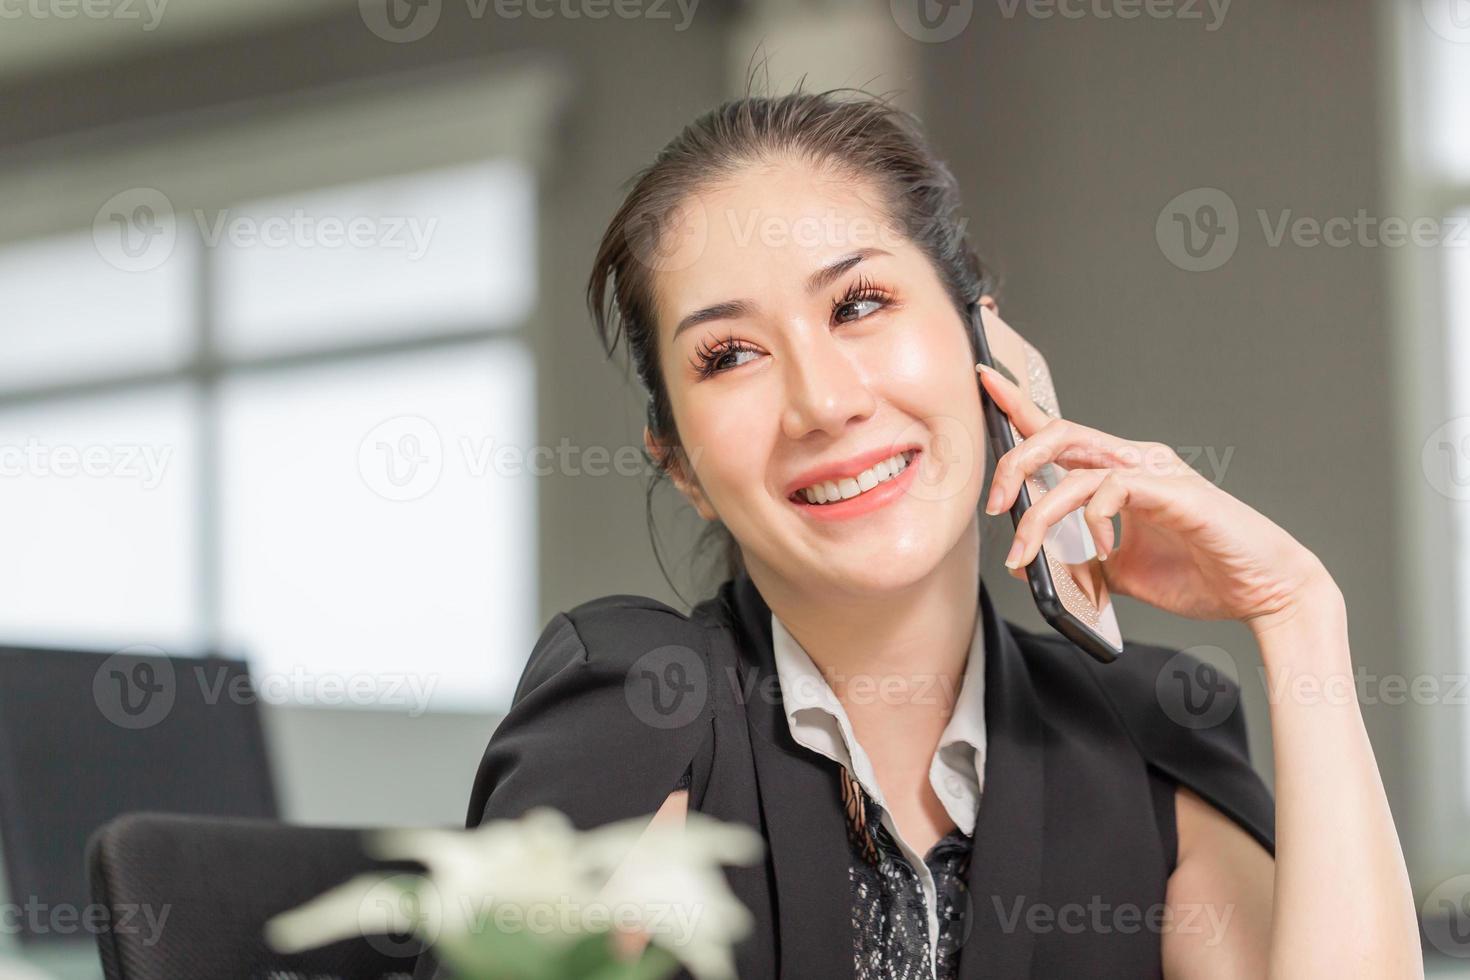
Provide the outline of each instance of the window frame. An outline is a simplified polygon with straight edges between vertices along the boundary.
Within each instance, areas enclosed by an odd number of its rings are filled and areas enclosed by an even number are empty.
[[[90,228],[99,205],[126,187],[159,187],[189,208],[227,209],[241,202],[454,166],[510,159],[525,165],[535,180],[533,247],[539,248],[546,219],[540,198],[560,116],[571,92],[567,76],[553,59],[500,57],[466,67],[413,72],[176,118],[125,132],[116,127],[90,132],[0,160],[0,207],[12,218],[0,233],[0,246]],[[536,336],[546,303],[536,288],[528,314],[517,322],[449,325],[420,334],[359,338],[302,349],[226,356],[220,351],[214,281],[218,252],[207,247],[193,224],[179,216],[178,229],[194,238],[185,261],[193,260],[192,352],[173,366],[0,388],[0,411],[184,384],[199,405],[191,421],[198,460],[195,527],[197,650],[219,651],[223,646],[220,393],[225,381],[249,374],[351,362],[474,344],[491,349],[503,344],[519,346],[537,364]],[[260,169],[254,162],[268,157],[278,165]]]

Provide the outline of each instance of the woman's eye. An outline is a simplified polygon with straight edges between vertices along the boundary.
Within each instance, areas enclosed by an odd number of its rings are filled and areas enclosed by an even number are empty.
[[[836,312],[836,317],[839,322],[847,322],[867,316],[881,308],[885,304],[879,299],[866,298],[852,300],[840,304]]]
[[[738,366],[745,362],[739,359],[741,355],[748,354],[756,357],[760,350],[729,337],[714,348],[702,343],[697,347],[693,360],[694,367],[698,378],[707,378]]]
[[[717,365],[722,369],[727,369],[739,366],[744,361],[740,359],[741,355],[749,355],[753,358],[757,352],[750,348],[735,348],[723,352],[717,359]]]

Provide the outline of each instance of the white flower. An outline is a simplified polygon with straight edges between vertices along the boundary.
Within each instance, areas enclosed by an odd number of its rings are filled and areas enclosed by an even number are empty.
[[[429,874],[363,874],[268,922],[267,941],[279,951],[294,952],[354,936],[413,932],[447,951],[467,953],[477,944],[488,946],[508,930],[525,929],[544,942],[548,953],[584,936],[616,928],[641,930],[701,980],[726,980],[734,975],[732,945],[750,931],[751,915],[728,889],[720,864],[748,864],[760,859],[765,845],[756,831],[690,811],[683,822],[633,818],[579,834],[565,816],[549,808],[536,808],[518,820],[496,820],[469,831],[407,829],[375,832],[367,838],[368,851],[379,858],[421,861]]]

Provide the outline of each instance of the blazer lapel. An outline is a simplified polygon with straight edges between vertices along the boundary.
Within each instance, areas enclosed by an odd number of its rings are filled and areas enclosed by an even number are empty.
[[[1044,743],[1038,703],[1023,655],[1007,623],[999,617],[982,580],[980,602],[985,632],[986,678],[985,705],[987,744],[984,780],[967,880],[970,902],[966,939],[960,953],[959,974],[962,979],[1029,977],[1036,936],[1025,925],[1025,909],[1040,900],[1044,791]]]
[[[792,980],[853,976],[853,943],[850,913],[849,848],[842,806],[839,765],[797,744],[791,736],[782,705],[774,658],[769,609],[746,573],[727,583],[727,601],[737,632],[742,673],[739,692],[745,699],[760,798],[776,881],[780,977]]]
[[[848,844],[838,765],[794,743],[787,726],[775,669],[769,608],[744,572],[723,586],[720,596],[735,634],[741,668],[738,694],[745,698],[761,804],[776,880],[780,976],[789,980],[853,976]],[[1038,703],[1022,653],[1007,623],[1000,618],[982,579],[978,596],[985,634],[985,702],[987,742],[984,783],[967,880],[971,906],[958,969],[962,980],[1030,976],[1035,936],[1024,926],[1026,907],[1040,900],[1044,790],[1044,743]]]

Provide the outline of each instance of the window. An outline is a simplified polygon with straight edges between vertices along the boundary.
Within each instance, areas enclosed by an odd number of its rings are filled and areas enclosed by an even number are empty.
[[[1394,331],[1394,363],[1401,449],[1398,464],[1403,552],[1396,578],[1405,601],[1403,659],[1413,687],[1400,726],[1406,740],[1402,757],[1414,760],[1409,788],[1413,795],[1400,826],[1415,883],[1425,892],[1462,871],[1470,860],[1470,842],[1462,832],[1470,816],[1470,712],[1465,711],[1466,677],[1470,675],[1470,402],[1470,4],[1463,0],[1425,0],[1421,3],[1381,5],[1387,53],[1385,77],[1391,89],[1389,140],[1385,140],[1386,212],[1409,230],[1398,248],[1385,248]]]
[[[246,658],[263,699],[296,704],[482,710],[504,708],[537,632],[536,503],[533,481],[496,466],[496,450],[524,451],[535,438],[535,366],[529,339],[536,298],[535,156],[474,145],[443,159],[446,140],[417,139],[389,118],[332,154],[333,133],[300,151],[310,167],[272,157],[272,185],[201,164],[197,139],[175,169],[159,157],[134,187],[107,186],[92,224],[0,244],[0,290],[8,308],[0,327],[0,537],[11,560],[0,565],[0,642],[112,649],[149,643],[180,654],[213,649]],[[383,172],[363,172],[363,144],[379,137],[392,143]],[[275,140],[256,131],[254,149],[301,147],[299,117]],[[438,156],[413,165],[404,146],[433,145]],[[227,134],[218,138],[220,159],[241,157]]]

